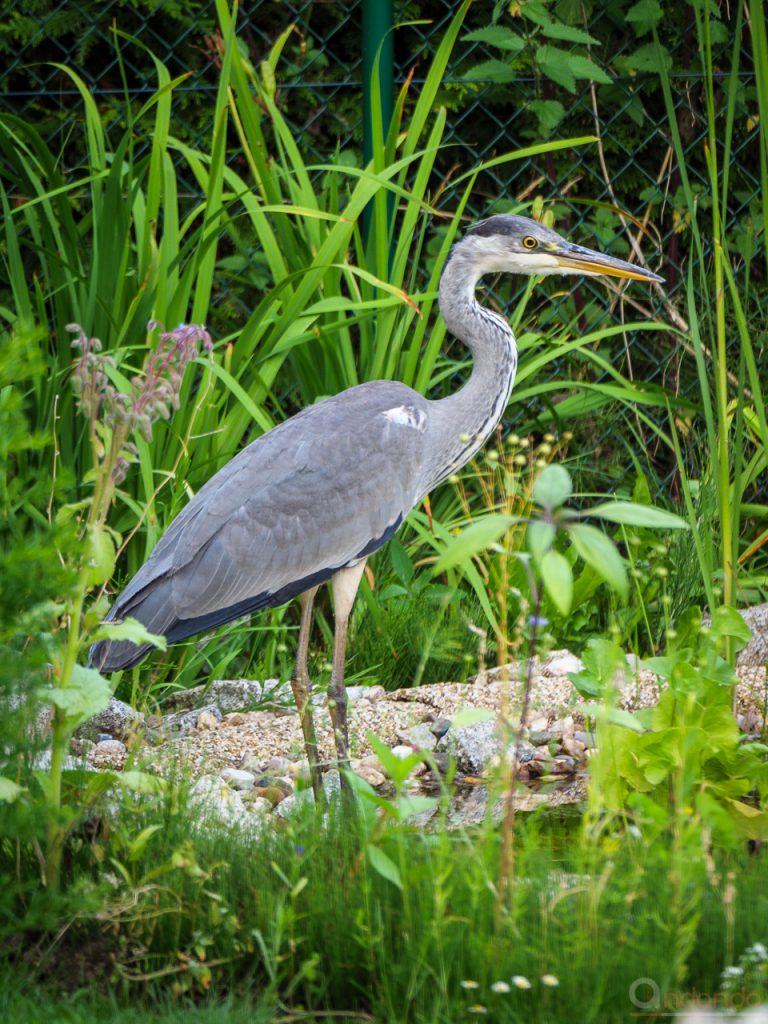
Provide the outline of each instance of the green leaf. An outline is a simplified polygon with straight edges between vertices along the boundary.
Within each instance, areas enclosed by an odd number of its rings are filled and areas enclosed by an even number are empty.
[[[636,35],[642,35],[648,32],[660,22],[663,16],[662,8],[658,0],[640,0],[629,9],[624,19],[632,25]]]
[[[118,640],[124,640],[139,644],[148,643],[163,651],[168,647],[165,637],[149,632],[143,624],[137,620],[129,617],[120,622],[109,622],[101,623],[92,636],[94,641],[103,639]]]
[[[584,524],[576,524],[568,528],[569,536],[577,552],[584,562],[603,578],[609,586],[626,600],[628,593],[628,580],[624,562],[612,541],[603,533],[594,527]]]
[[[622,709],[606,705],[598,705],[590,710],[590,713],[596,720],[607,724],[619,726],[639,734],[645,734],[647,730],[634,714]]]
[[[550,549],[555,539],[556,529],[554,523],[538,520],[529,521],[526,531],[526,539],[528,548],[535,561],[538,563]]]
[[[581,44],[595,44],[599,45],[600,41],[581,29],[558,22],[552,21],[547,25],[542,27],[543,33],[547,38]]]
[[[688,529],[689,525],[682,517],[658,508],[627,501],[612,501],[597,506],[589,510],[589,515],[620,524],[649,528],[668,529]]]
[[[21,794],[25,788],[14,781],[5,777],[0,777],[0,802],[14,802]]]
[[[546,591],[561,615],[566,616],[570,612],[573,598],[573,577],[571,567],[566,558],[560,553],[554,550],[549,550],[542,559],[540,565],[542,580]]]
[[[506,26],[494,25],[469,32],[463,36],[463,40],[482,42],[486,43],[514,54],[519,53],[525,47],[525,42],[521,37]]]
[[[567,63],[569,55],[566,51],[547,45],[538,48],[534,54],[534,58],[542,73],[571,93],[575,93],[575,78]]]
[[[494,59],[483,62],[468,70],[464,76],[465,81],[509,84],[517,79],[517,72],[509,65]]]
[[[86,720],[104,709],[108,704],[112,695],[111,687],[106,679],[96,670],[77,665],[73,669],[70,685],[66,687],[57,687],[45,688],[39,691],[42,699],[52,703],[63,712],[67,718],[78,723]]]
[[[389,553],[393,570],[402,583],[406,585],[413,579],[414,573],[414,569],[413,564],[404,547],[395,537],[390,542]]]
[[[572,485],[569,473],[563,466],[555,464],[546,466],[539,474],[535,481],[533,488],[533,498],[537,504],[548,511],[555,510],[568,501],[572,494]]]
[[[716,608],[712,616],[711,631],[715,639],[726,638],[736,641],[732,646],[736,650],[740,650],[749,643],[752,638],[752,632],[742,617],[736,609],[725,606]]]
[[[588,57],[576,54],[570,54],[568,57],[568,68],[576,79],[584,79],[603,84],[611,84],[613,80],[607,73]]]
[[[470,560],[496,542],[512,523],[511,517],[496,513],[492,513],[475,520],[454,539],[448,542],[443,552],[434,565],[433,573],[438,573]]]
[[[162,793],[166,788],[165,780],[152,774],[137,770],[129,770],[116,774],[116,780],[121,787],[134,793],[156,795]]]
[[[658,51],[654,43],[648,43],[632,53],[615,58],[614,63],[617,68],[624,72],[653,72],[659,74],[665,69],[669,72],[673,65],[672,57],[664,47],[659,46]]]
[[[588,697],[603,696],[608,689],[614,686],[617,674],[625,665],[624,652],[614,641],[602,638],[591,638],[580,655],[585,668],[579,673],[569,673],[569,677],[576,688],[582,695]]]
[[[389,881],[397,887],[402,890],[403,887],[399,869],[389,857],[378,847],[369,844],[367,850],[368,860],[373,868],[380,876]]]
[[[488,709],[475,707],[464,707],[457,710],[451,719],[451,728],[457,729],[494,719],[494,713]]]
[[[106,527],[94,525],[88,529],[86,562],[87,570],[86,576],[89,586],[97,586],[103,583],[111,577],[114,571],[116,554],[115,544],[111,532]]]
[[[413,816],[432,809],[437,806],[438,802],[436,799],[424,796],[415,795],[402,797],[395,803],[396,815],[397,819],[401,821]]]
[[[558,125],[565,115],[565,109],[562,103],[556,100],[547,99],[545,100],[534,100],[528,103],[528,108],[536,115],[538,122],[539,130],[542,134],[547,135],[551,133]]]

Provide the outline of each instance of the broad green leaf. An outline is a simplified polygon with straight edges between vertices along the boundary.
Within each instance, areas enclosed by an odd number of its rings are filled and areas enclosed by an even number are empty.
[[[401,797],[395,804],[396,812],[398,820],[405,820],[409,817],[419,814],[432,809],[437,806],[438,801],[433,798],[424,796],[415,795]]]
[[[447,543],[445,549],[434,565],[433,572],[436,574],[470,560],[476,555],[484,551],[498,540],[510,526],[512,521],[510,517],[497,513],[492,513],[474,521],[456,537]]]
[[[114,540],[111,533],[106,527],[96,525],[89,527],[87,538],[87,581],[90,586],[97,586],[103,583],[111,577],[114,571],[116,552]]]
[[[413,579],[414,573],[414,569],[413,564],[404,547],[396,538],[392,538],[389,547],[390,560],[395,573],[402,583],[406,585]]]
[[[573,598],[573,577],[571,567],[566,558],[560,553],[554,550],[549,550],[541,560],[540,569],[545,590],[562,616],[566,616],[570,612]]]
[[[462,37],[466,41],[474,41],[486,43],[514,54],[518,53],[525,47],[525,42],[521,37],[506,26],[493,25],[469,32]]]
[[[680,516],[652,506],[648,506],[628,501],[612,501],[594,507],[589,510],[589,515],[620,524],[649,528],[668,529],[689,529],[689,524]]]
[[[495,716],[493,712],[487,709],[475,707],[464,707],[457,710],[451,719],[451,728],[457,729],[480,723],[494,719]]]
[[[712,616],[711,631],[716,638],[729,638],[734,641],[733,647],[737,650],[741,650],[752,638],[752,631],[736,609],[724,606],[716,608]]]
[[[576,79],[584,79],[603,84],[611,84],[613,78],[588,57],[576,54],[570,54],[568,58],[568,68]]]
[[[5,777],[0,777],[0,802],[13,802],[18,798],[25,788],[14,781]]]
[[[492,83],[508,84],[515,81],[518,76],[516,71],[509,65],[494,59],[483,62],[468,70],[464,76],[465,81],[485,82]]]
[[[590,638],[580,656],[585,666],[581,672],[568,674],[576,689],[584,696],[603,696],[608,688],[613,686],[617,674],[625,665],[624,651],[614,641],[603,638]]]
[[[594,527],[584,524],[576,524],[568,528],[569,536],[579,556],[607,582],[610,587],[626,599],[628,595],[628,580],[624,562],[612,541],[603,533]]]
[[[533,488],[533,498],[537,504],[548,511],[554,510],[562,506],[572,496],[572,485],[570,476],[567,470],[561,465],[553,464],[542,469],[535,481]]]
[[[548,25],[542,27],[543,33],[547,38],[562,41],[566,41],[578,44],[595,44],[599,45],[600,41],[586,32],[574,26],[566,25],[560,22],[551,21]]]
[[[634,71],[659,73],[663,70],[671,70],[673,64],[671,54],[662,46],[656,47],[652,42],[640,47],[631,54],[616,57],[614,63],[617,68],[624,72],[634,72]],[[660,58],[663,65],[660,67]]]
[[[526,531],[526,538],[528,549],[536,562],[540,562],[553,543],[556,535],[556,528],[554,523],[538,520],[534,520],[528,523]]]
[[[168,647],[165,637],[149,632],[144,625],[134,618],[128,618],[120,622],[107,622],[100,624],[93,636],[94,641],[104,639],[129,641],[136,644],[148,643],[163,651]]]
[[[648,32],[660,22],[663,16],[662,8],[658,0],[640,0],[629,9],[625,16],[625,20],[631,24],[637,35],[642,35]]]
[[[112,695],[111,687],[106,679],[96,670],[76,665],[73,670],[70,686],[45,688],[39,691],[42,699],[54,704],[58,708],[70,719],[81,722],[95,715],[107,706]]]
[[[571,93],[575,93],[575,78],[568,65],[569,54],[565,51],[549,45],[545,45],[538,48],[535,53],[534,58],[542,73],[553,81],[562,86]]]
[[[130,770],[117,773],[116,780],[121,787],[130,791],[142,794],[160,794],[166,789],[166,781],[150,773],[137,770]]]
[[[647,730],[634,714],[622,709],[606,705],[601,704],[590,709],[590,713],[596,720],[607,724],[619,726],[639,734],[644,734]]]
[[[392,860],[378,847],[369,844],[367,849],[368,859],[371,865],[379,875],[393,884],[400,889],[402,889],[402,882],[399,870]]]
[[[562,103],[556,100],[547,99],[545,100],[534,100],[528,103],[528,108],[534,113],[537,118],[540,132],[545,135],[550,134],[558,125],[565,115],[565,108]]]

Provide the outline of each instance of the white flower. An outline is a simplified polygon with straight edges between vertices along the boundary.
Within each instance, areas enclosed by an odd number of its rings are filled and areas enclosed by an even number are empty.
[[[520,975],[516,975],[511,978],[512,983],[515,987],[519,989],[526,990],[531,989],[531,982],[525,977]]]
[[[476,980],[466,979],[460,981],[460,986],[467,990],[474,990],[479,988],[479,984]]]
[[[541,983],[547,987],[553,988],[559,986],[559,981],[557,977],[551,974],[544,974],[540,979]]]
[[[511,990],[510,986],[507,982],[499,980],[493,983],[490,987],[492,992],[502,994],[509,993]]]
[[[743,975],[744,971],[743,967],[737,965],[735,966],[729,966],[724,969],[722,973],[723,978],[735,977],[739,977]]]

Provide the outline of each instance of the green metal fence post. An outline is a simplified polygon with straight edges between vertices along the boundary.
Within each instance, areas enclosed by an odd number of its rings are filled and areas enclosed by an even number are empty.
[[[375,152],[383,147],[394,109],[394,60],[393,47],[394,23],[393,0],[363,0],[362,39],[363,85],[363,152],[365,165],[372,160]],[[382,135],[374,138],[373,112],[374,104],[378,104],[381,112]],[[387,223],[391,224],[394,210],[393,197],[389,195],[387,206]],[[364,217],[365,233],[368,237],[372,222],[370,205]],[[373,76],[378,55],[379,95],[375,95]]]

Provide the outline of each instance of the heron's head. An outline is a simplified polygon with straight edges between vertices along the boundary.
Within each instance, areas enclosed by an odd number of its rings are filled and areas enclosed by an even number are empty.
[[[464,236],[456,248],[461,257],[470,260],[479,276],[485,273],[504,272],[533,275],[580,274],[592,276],[603,275],[646,281],[663,281],[661,277],[641,267],[593,250],[570,243],[554,231],[535,221],[521,216],[504,214],[493,216],[474,225]]]

